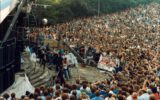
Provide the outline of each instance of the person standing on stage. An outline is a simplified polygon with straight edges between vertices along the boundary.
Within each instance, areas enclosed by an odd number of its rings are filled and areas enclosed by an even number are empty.
[[[63,66],[63,58],[61,54],[59,53],[57,54],[55,54],[54,59],[55,61],[56,71],[59,71],[59,68],[62,64]]]
[[[64,84],[65,84],[64,73],[63,65],[60,65],[59,67],[59,71],[57,75],[57,79],[60,81],[61,85]]]
[[[64,76],[66,80],[69,80],[69,71],[67,58],[65,57],[63,60],[63,64]]]
[[[46,59],[47,61],[46,53],[44,49],[42,49],[41,52],[40,63],[40,67],[43,66],[43,71],[45,71]]]

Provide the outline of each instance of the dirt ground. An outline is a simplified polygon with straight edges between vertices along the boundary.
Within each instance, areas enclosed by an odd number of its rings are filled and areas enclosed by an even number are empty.
[[[75,83],[76,78],[77,79],[80,79],[81,81],[86,80],[90,82],[93,82],[103,80],[110,78],[110,76],[108,76],[112,73],[108,73],[110,74],[103,72],[105,71],[101,71],[95,67],[88,66],[84,67],[78,66],[80,67],[74,67],[70,68],[71,78],[66,82],[68,83],[72,83],[70,84]],[[54,76],[55,74],[56,76],[56,73],[54,69],[50,70],[49,69],[49,73]]]

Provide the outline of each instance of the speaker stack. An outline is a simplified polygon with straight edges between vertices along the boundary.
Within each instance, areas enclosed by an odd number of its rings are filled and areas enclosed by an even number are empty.
[[[15,43],[13,43],[12,41],[10,42],[5,43],[1,48],[0,46],[0,93],[2,93],[4,91],[14,83],[15,79],[15,74],[16,70],[14,69],[16,69],[14,63],[15,65],[15,47],[16,49],[15,45],[16,47]]]

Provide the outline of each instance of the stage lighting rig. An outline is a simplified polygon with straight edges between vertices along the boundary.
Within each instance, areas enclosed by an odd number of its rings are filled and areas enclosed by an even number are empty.
[[[38,5],[37,0],[26,0],[26,2],[24,6],[22,7],[22,11],[26,13],[30,13],[32,9],[33,6],[38,7],[42,7],[46,9],[48,7],[52,6],[53,5],[45,4],[39,4]]]

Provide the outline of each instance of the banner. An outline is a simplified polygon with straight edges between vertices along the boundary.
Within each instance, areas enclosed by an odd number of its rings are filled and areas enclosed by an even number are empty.
[[[19,0],[0,0],[0,25],[2,22],[8,15],[16,6]]]
[[[114,66],[115,68],[116,66],[115,62],[108,58],[108,57],[101,55],[98,63],[97,68],[108,71],[112,71],[111,72],[115,70]]]

